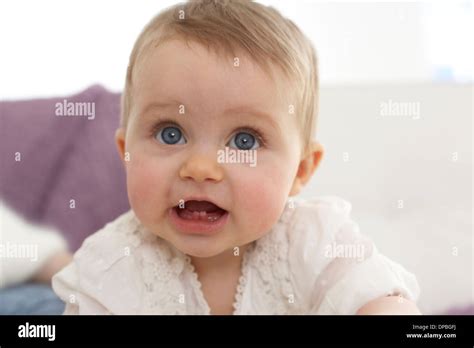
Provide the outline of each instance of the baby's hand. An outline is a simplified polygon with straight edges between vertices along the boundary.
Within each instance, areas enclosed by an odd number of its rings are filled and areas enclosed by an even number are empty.
[[[356,314],[363,315],[420,315],[421,313],[417,307],[415,303],[400,296],[385,296],[369,302],[359,309]]]

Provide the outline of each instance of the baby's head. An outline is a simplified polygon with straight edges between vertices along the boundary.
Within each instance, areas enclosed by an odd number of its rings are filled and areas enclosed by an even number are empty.
[[[318,78],[315,52],[309,41],[292,22],[284,18],[274,9],[248,1],[217,1],[195,1],[177,5],[161,13],[148,24],[137,40],[131,54],[123,96],[121,125],[116,134],[116,141],[126,169],[129,201],[137,217],[148,230],[165,239],[186,254],[197,257],[210,257],[254,241],[269,232],[281,214],[289,196],[297,194],[312,175],[324,153],[322,147],[313,140],[317,115]]]

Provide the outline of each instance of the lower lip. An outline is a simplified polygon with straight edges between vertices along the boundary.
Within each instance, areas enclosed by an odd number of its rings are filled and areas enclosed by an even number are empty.
[[[224,227],[228,220],[229,214],[230,213],[226,212],[219,219],[215,221],[189,220],[184,219],[179,216],[176,209],[172,208],[169,213],[170,219],[173,225],[181,232],[187,234],[211,235],[217,233]]]

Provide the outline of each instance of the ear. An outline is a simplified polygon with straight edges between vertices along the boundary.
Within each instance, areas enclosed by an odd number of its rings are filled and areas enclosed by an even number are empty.
[[[300,192],[302,188],[310,179],[319,165],[323,157],[324,152],[324,148],[320,143],[316,142],[312,142],[309,147],[308,151],[307,151],[302,159],[299,164],[298,170],[291,189],[289,195],[292,196],[296,195]]]
[[[121,127],[116,130],[115,135],[115,140],[118,152],[121,159],[124,165],[125,165],[125,133],[126,133],[124,128]]]

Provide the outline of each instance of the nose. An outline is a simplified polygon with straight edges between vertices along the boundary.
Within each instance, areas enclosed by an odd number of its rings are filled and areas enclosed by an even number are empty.
[[[203,182],[207,180],[210,181],[219,182],[224,178],[224,173],[222,168],[217,162],[217,157],[208,156],[200,155],[194,155],[186,161],[180,170],[179,174],[182,179],[191,179],[197,182]]]

